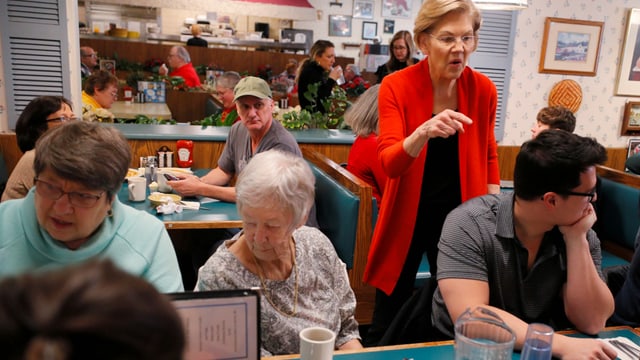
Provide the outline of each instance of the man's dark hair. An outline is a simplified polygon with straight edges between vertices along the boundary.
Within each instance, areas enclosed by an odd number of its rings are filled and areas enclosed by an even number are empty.
[[[580,185],[580,176],[588,167],[604,163],[607,158],[606,149],[593,138],[582,137],[563,130],[542,131],[537,137],[523,144],[516,159],[514,174],[514,191],[517,196],[525,200],[531,200],[542,195],[547,192],[565,193]]]

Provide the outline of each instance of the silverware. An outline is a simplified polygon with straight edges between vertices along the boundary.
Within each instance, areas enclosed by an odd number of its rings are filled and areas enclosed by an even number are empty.
[[[633,359],[639,359],[640,357],[640,350],[635,347],[625,343],[616,339],[610,339],[610,343],[627,355]]]

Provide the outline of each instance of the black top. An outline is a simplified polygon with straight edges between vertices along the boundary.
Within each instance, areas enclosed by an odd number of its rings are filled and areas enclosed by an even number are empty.
[[[313,111],[314,112],[318,111],[324,114],[326,112],[321,102],[329,97],[333,88],[336,84],[336,81],[328,77],[328,73],[317,62],[309,60],[303,66],[298,81],[298,95],[301,108]],[[310,85],[315,84],[316,83],[320,83],[315,100],[315,105],[304,96]]]
[[[395,61],[391,61],[391,65],[389,62],[379,66],[376,72],[377,80],[377,84],[381,83],[383,78],[387,75],[393,72],[403,69],[407,67],[407,62],[402,62],[394,60]],[[418,63],[420,59],[412,58],[414,64]]]
[[[193,46],[208,47],[208,42],[205,40],[201,38],[197,37],[193,37],[189,39],[188,38],[187,45],[189,46]]]

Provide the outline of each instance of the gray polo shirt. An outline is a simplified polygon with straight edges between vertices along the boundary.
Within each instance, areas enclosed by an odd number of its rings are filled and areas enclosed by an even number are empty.
[[[444,224],[439,244],[438,267],[437,279],[456,278],[478,280],[488,282],[490,290],[489,305],[505,310],[526,322],[540,322],[549,324],[557,330],[571,326],[564,312],[564,305],[561,292],[567,278],[567,261],[565,244],[562,235],[556,227],[546,233],[533,266],[528,271],[527,266],[528,252],[515,236],[513,215],[514,193],[503,193],[498,195],[488,195],[472,199],[464,203],[450,213]],[[453,326],[439,289],[437,289],[433,298],[432,323],[443,334],[453,337]],[[589,230],[587,238],[594,265],[602,279],[600,242],[593,230]]]

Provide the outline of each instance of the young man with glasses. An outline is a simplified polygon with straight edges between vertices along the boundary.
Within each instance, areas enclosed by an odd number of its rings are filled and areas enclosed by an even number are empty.
[[[444,223],[439,244],[437,281],[438,286],[433,297],[432,322],[438,332],[452,338],[455,320],[467,309],[482,306],[496,312],[516,334],[515,349],[522,349],[528,322],[547,323],[557,330],[572,328],[587,334],[594,334],[601,330],[614,309],[613,297],[602,278],[600,240],[591,228],[597,219],[592,203],[596,198],[596,166],[606,161],[606,150],[592,138],[586,138],[561,130],[542,132],[534,139],[524,143],[516,159],[513,192],[478,197],[465,202],[450,213]],[[552,343],[553,357],[561,357],[615,359],[615,351],[596,339],[579,339],[565,336],[555,333]]]
[[[98,63],[98,59],[97,54],[92,48],[87,46],[80,47],[81,65],[81,72],[82,80],[90,76],[96,67]]]

